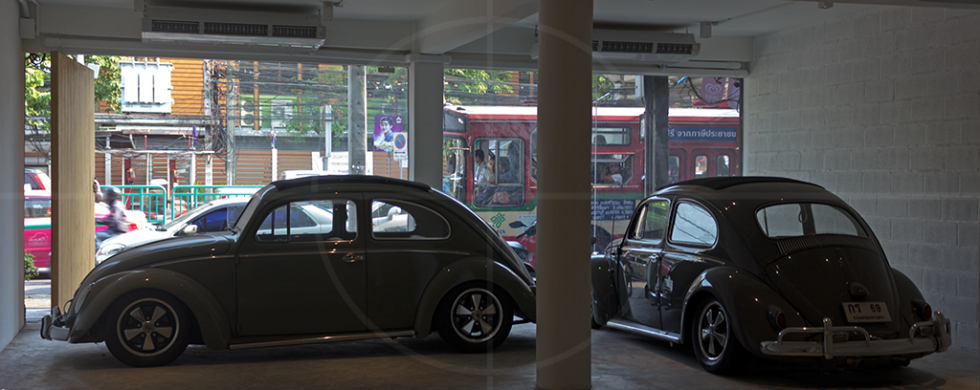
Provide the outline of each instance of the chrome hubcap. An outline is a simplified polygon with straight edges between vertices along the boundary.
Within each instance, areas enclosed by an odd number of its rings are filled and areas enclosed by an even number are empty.
[[[718,302],[713,302],[705,307],[700,317],[699,327],[699,347],[703,355],[710,361],[714,361],[720,359],[724,352],[727,345],[729,329],[725,314]]]
[[[145,298],[131,304],[123,311],[118,320],[118,337],[124,347],[132,353],[141,356],[154,356],[167,350],[171,344],[178,328],[177,318],[172,308],[164,302],[153,298]]]
[[[490,339],[496,334],[502,323],[500,316],[501,308],[499,300],[490,292],[481,288],[474,288],[465,291],[457,297],[453,306],[452,317],[452,323],[457,334],[465,340],[471,342],[482,342]]]

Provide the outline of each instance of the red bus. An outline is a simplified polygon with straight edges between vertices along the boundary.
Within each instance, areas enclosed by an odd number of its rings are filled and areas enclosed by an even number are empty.
[[[447,106],[444,110],[443,191],[463,202],[491,224],[505,239],[513,239],[524,230],[509,226],[515,220],[528,227],[536,220],[537,168],[536,107],[518,106]],[[641,132],[644,108],[600,107],[593,110],[592,146],[593,232],[597,240],[595,248],[604,248],[612,239],[622,236],[636,203],[644,197],[644,136]],[[739,113],[731,109],[672,108],[669,114],[669,182],[705,177],[740,175],[739,156]],[[528,258],[533,265],[534,241],[523,243],[532,254]],[[476,163],[482,159],[485,166]]]

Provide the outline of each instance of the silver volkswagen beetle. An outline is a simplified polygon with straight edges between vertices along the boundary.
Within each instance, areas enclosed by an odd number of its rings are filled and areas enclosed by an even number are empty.
[[[56,307],[42,320],[41,337],[73,343],[105,342],[112,355],[130,366],[159,366],[175,360],[191,342],[215,349],[238,349],[373,338],[424,337],[435,331],[449,344],[464,352],[486,352],[503,343],[515,321],[535,321],[535,285],[523,263],[489,225],[458,201],[419,183],[369,176],[333,176],[277,181],[256,192],[230,230],[188,235],[131,248],[106,259],[87,275],[63,311]]]

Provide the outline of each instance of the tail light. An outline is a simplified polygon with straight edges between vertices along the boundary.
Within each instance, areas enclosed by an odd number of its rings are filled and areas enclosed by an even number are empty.
[[[932,314],[932,309],[930,305],[923,300],[916,299],[912,301],[912,309],[923,321],[927,321],[931,320]]]

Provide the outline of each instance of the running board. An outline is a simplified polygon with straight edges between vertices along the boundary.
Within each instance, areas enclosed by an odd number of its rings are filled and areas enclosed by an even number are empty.
[[[622,319],[613,319],[608,321],[605,325],[614,329],[645,336],[664,341],[681,344],[682,342],[681,336],[675,333],[668,332],[650,327],[630,321]]]
[[[249,342],[244,342],[229,345],[229,349],[234,350],[271,347],[288,346],[308,344],[360,340],[405,337],[411,337],[416,334],[412,329],[407,331],[391,332],[371,332],[335,335],[311,337],[292,338],[286,339],[265,341]]]

